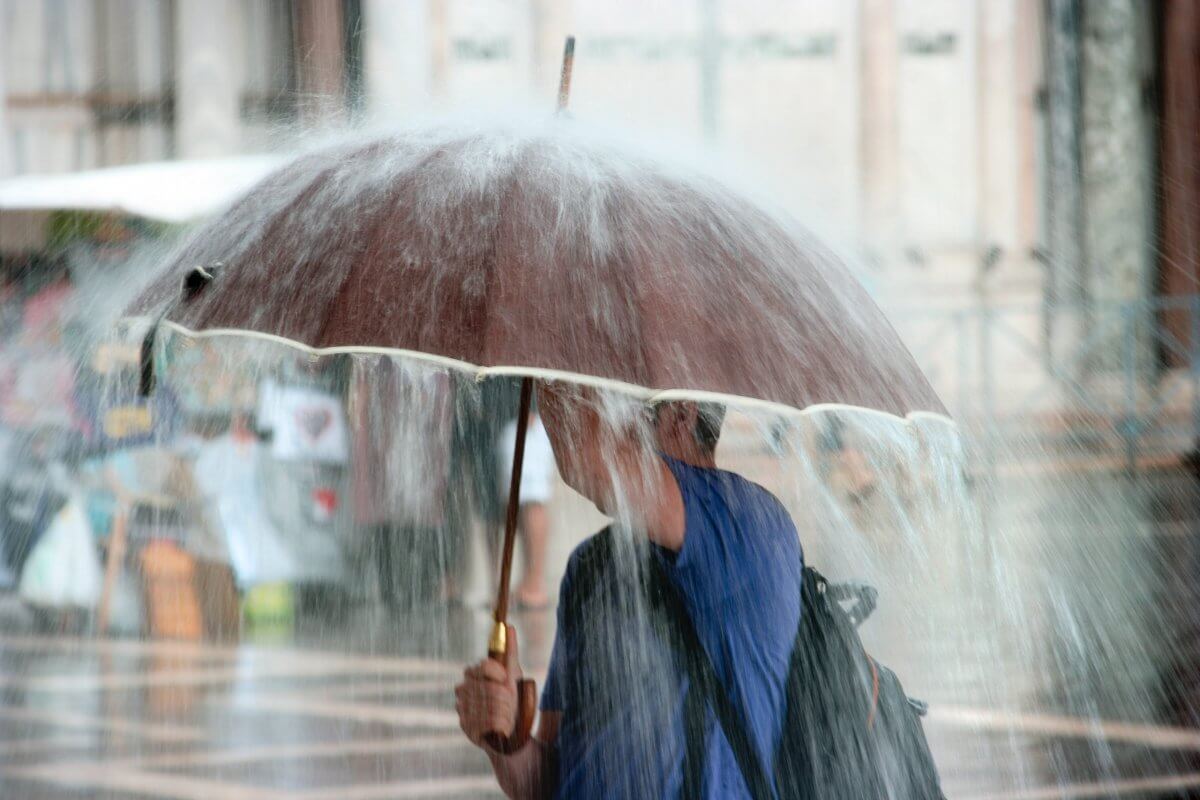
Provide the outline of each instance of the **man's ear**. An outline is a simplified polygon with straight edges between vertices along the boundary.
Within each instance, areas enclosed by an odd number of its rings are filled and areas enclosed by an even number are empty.
[[[686,439],[691,440],[695,438],[700,411],[697,403],[689,401],[677,404],[677,423],[680,427],[679,434]]]

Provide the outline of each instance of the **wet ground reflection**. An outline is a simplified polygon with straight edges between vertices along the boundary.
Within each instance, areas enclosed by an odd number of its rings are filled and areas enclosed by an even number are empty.
[[[336,619],[300,619],[290,642],[223,645],[27,636],[12,625],[0,637],[0,797],[308,798],[497,797],[485,760],[460,737],[449,697],[464,660],[476,657],[488,623],[485,609],[455,606],[399,616],[374,607],[349,608]],[[1015,642],[1005,691],[977,684],[980,672],[968,669],[972,636],[997,610],[941,598],[928,641],[888,644],[885,630],[870,630],[913,692],[932,702],[927,727],[951,798],[1163,797],[1200,795],[1200,614],[1200,489],[1188,475],[1163,472],[1139,483],[1108,476],[1042,477],[1037,492],[1008,491],[989,521],[1008,599],[1021,607],[1004,610],[1025,640]],[[524,657],[536,673],[545,663],[555,623],[552,612],[520,616]]]

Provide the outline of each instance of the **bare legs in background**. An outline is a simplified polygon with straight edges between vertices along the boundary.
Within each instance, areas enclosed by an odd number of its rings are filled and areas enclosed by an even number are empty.
[[[546,506],[541,503],[527,503],[522,505],[519,523],[522,542],[524,568],[521,582],[516,591],[516,596],[519,606],[536,609],[545,608],[549,601],[546,589],[545,565],[547,545],[549,537],[549,517]]]

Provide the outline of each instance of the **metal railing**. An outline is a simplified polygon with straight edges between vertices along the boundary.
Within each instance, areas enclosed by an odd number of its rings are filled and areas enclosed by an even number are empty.
[[[1200,434],[1200,294],[1135,300],[1034,306],[990,305],[941,310],[919,309],[892,310],[891,315],[916,358],[958,420],[995,459],[1013,453],[1119,458],[1129,470],[1148,460],[1187,450]]]

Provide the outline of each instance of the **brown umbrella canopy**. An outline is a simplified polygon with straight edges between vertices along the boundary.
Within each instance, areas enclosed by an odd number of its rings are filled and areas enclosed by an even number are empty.
[[[167,319],[191,330],[236,329],[280,336],[313,347],[374,347],[418,351],[480,366],[562,371],[632,384],[652,390],[694,390],[756,398],[800,408],[825,402],[859,406],[902,415],[916,411],[944,413],[941,403],[881,312],[834,255],[806,232],[710,178],[661,164],[594,137],[570,122],[554,121],[536,128],[437,129],[331,149],[302,158],[269,178],[191,239],[137,306],[142,313],[167,310]],[[182,276],[197,267],[211,268],[216,277],[191,299],[179,301]]]

